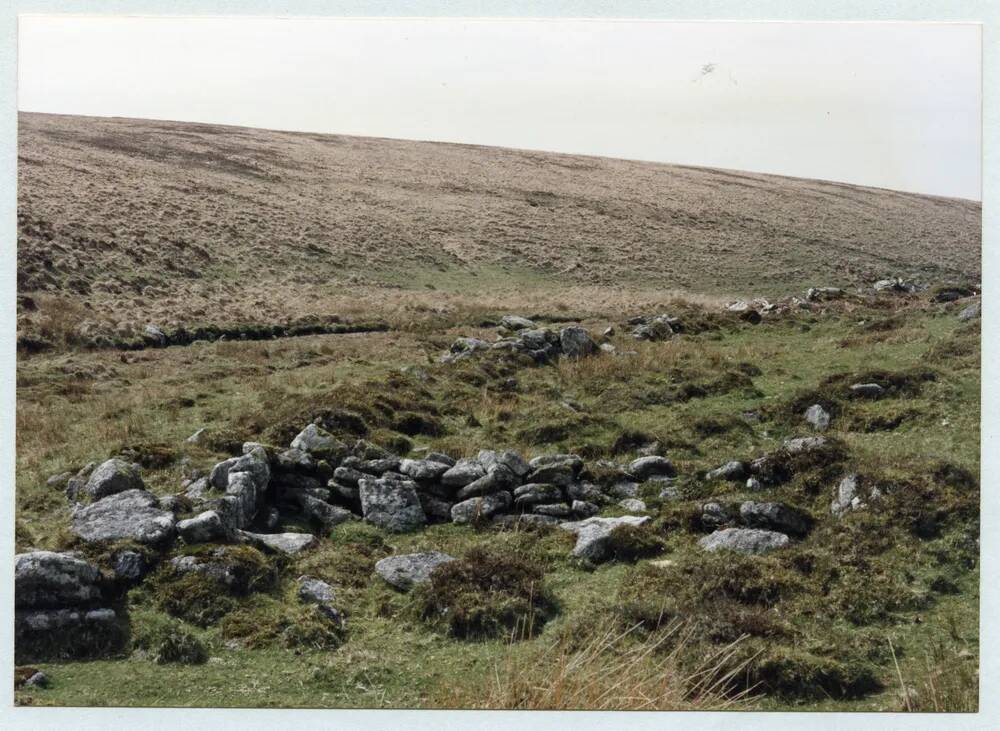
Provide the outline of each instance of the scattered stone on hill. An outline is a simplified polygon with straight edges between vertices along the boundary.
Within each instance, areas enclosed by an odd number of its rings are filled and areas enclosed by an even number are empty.
[[[398,589],[408,591],[416,585],[428,582],[432,571],[438,566],[457,559],[440,551],[425,552],[393,556],[379,560],[375,565],[375,572],[388,583]]]
[[[454,523],[476,523],[484,521],[509,508],[512,503],[512,498],[510,493],[506,491],[499,491],[486,495],[472,498],[456,503],[451,509],[451,516]]]
[[[143,339],[150,345],[157,347],[166,347],[168,343],[168,338],[161,328],[152,324],[147,324],[143,331]]]
[[[84,487],[84,492],[89,499],[97,500],[118,493],[130,490],[143,490],[144,486],[139,465],[131,463],[116,457],[108,460],[96,467],[90,475]]]
[[[116,578],[129,584],[137,583],[150,573],[154,567],[151,561],[140,551],[129,549],[115,551],[111,558],[111,566]]]
[[[665,314],[653,316],[633,318],[627,323],[635,327],[631,332],[633,338],[644,341],[659,341],[669,339],[676,333],[680,332],[681,326],[679,319]]]
[[[386,475],[379,478],[366,478],[359,481],[359,495],[365,520],[392,532],[408,532],[423,526],[427,521],[416,491],[416,485],[410,480],[403,478],[396,478]]]
[[[876,281],[873,285],[873,289],[877,292],[916,293],[921,287],[914,282],[895,277]]]
[[[743,524],[750,528],[761,528],[799,536],[805,535],[809,530],[812,522],[809,516],[802,511],[779,502],[758,502],[748,501],[741,504],[740,509],[740,517]]]
[[[299,577],[297,595],[302,603],[314,605],[320,613],[338,625],[344,625],[344,614],[334,606],[335,594],[333,587],[318,578],[304,575]]]
[[[731,461],[719,467],[706,473],[705,477],[706,481],[714,481],[718,480],[733,481],[743,481],[747,476],[747,467],[743,462],[737,461]]]
[[[952,302],[975,294],[974,290],[968,287],[954,286],[949,287],[941,287],[936,290],[932,298],[932,302],[943,303]]]
[[[490,349],[490,344],[485,341],[476,338],[466,337],[459,337],[450,347],[449,352],[441,356],[440,362],[445,363],[452,363],[470,357],[475,353],[485,351]]]
[[[615,335],[616,331],[614,326],[608,326],[602,333],[602,339],[609,339]]]
[[[843,289],[835,287],[812,287],[806,291],[806,301],[822,301],[838,299],[843,297],[845,293]]]
[[[702,505],[700,521],[702,526],[707,529],[715,529],[721,527],[730,523],[732,519],[722,505],[716,502],[709,502]]]
[[[816,431],[825,431],[829,428],[831,421],[831,414],[819,404],[814,404],[805,411],[804,418]]]
[[[200,428],[184,440],[188,443],[195,444],[200,444],[204,437],[207,433],[207,428]]]
[[[676,470],[670,460],[666,457],[653,455],[642,457],[632,461],[626,468],[626,472],[640,482],[660,478],[668,478],[676,476]]]
[[[559,335],[562,355],[572,358],[578,358],[590,355],[596,352],[597,348],[596,344],[586,329],[578,326],[569,326],[561,329]]]
[[[782,533],[773,531],[747,528],[726,528],[714,532],[700,539],[698,544],[706,551],[728,550],[749,555],[762,555],[789,545],[789,537]]]
[[[43,671],[35,670],[23,683],[23,687],[28,687],[44,689],[48,687],[50,683],[48,676]]]
[[[792,455],[811,452],[824,448],[828,443],[827,438],[822,436],[809,436],[788,439],[783,444],[783,448],[787,453]]]
[[[841,479],[836,489],[835,497],[831,503],[831,512],[834,516],[839,517],[851,511],[867,508],[867,501],[879,499],[882,495],[881,491],[877,488],[865,489],[864,481],[859,474],[850,474]]]
[[[50,488],[61,489],[65,490],[66,486],[68,485],[69,481],[75,474],[71,471],[56,474],[49,477],[46,481],[46,486]]]
[[[725,310],[732,312],[744,312],[750,309],[751,307],[749,303],[743,300],[737,300],[727,304]]]
[[[76,555],[46,551],[36,551],[15,555],[14,560],[14,570],[15,608],[54,608],[92,603],[101,599],[100,574],[97,568]]]
[[[560,527],[576,534],[577,540],[571,555],[597,562],[609,559],[609,536],[616,527],[624,525],[640,526],[647,523],[652,519],[648,516],[635,516],[629,515],[613,518],[592,517],[581,521],[562,523]]]
[[[763,485],[759,479],[755,477],[751,477],[746,480],[745,486],[748,491],[758,491],[763,489]]]
[[[981,308],[981,304],[977,302],[964,308],[958,315],[958,319],[962,321],[968,321],[980,318]]]
[[[626,498],[619,501],[618,505],[625,510],[631,512],[642,512],[646,510],[647,506],[643,500],[636,498]]]
[[[501,318],[500,326],[512,331],[518,331],[526,329],[535,329],[536,325],[533,321],[524,317],[513,315],[507,315]]]
[[[315,544],[316,538],[313,534],[289,532],[269,534],[255,533],[244,531],[240,535],[257,547],[262,547],[288,555],[295,555]]]
[[[853,397],[871,399],[880,399],[885,393],[885,389],[880,385],[876,383],[858,383],[850,386],[850,392]]]
[[[159,509],[157,497],[143,490],[133,489],[111,495],[84,507],[78,507],[73,511],[71,531],[86,542],[110,542],[122,540],[132,540],[144,544],[163,544],[173,537],[175,520],[172,513]]]

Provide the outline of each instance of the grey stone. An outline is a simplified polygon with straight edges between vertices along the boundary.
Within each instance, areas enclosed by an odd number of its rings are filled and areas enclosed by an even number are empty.
[[[573,516],[573,511],[571,506],[564,503],[551,503],[549,504],[537,504],[532,507],[532,512],[536,514],[561,518],[568,518]]]
[[[418,496],[420,503],[425,515],[430,521],[443,522],[447,522],[451,520],[451,509],[455,503],[434,495],[423,492],[418,492]]]
[[[101,599],[100,574],[97,568],[78,556],[48,551],[34,551],[15,555],[14,560],[14,599],[16,608],[52,608],[87,604]]]
[[[354,519],[354,514],[349,510],[333,505],[323,500],[308,494],[301,494],[296,499],[306,518],[317,522],[322,525],[324,529],[329,529],[344,522]]]
[[[564,498],[562,491],[558,486],[550,484],[534,483],[529,483],[519,487],[514,490],[514,504],[518,507],[528,507],[533,505],[562,502]]]
[[[456,495],[456,500],[463,501],[472,497],[486,495],[509,489],[518,483],[517,477],[506,468],[500,465],[495,465],[484,476],[460,489]]]
[[[590,355],[596,352],[597,348],[596,344],[589,334],[584,328],[577,326],[571,326],[561,329],[559,335],[562,354],[567,357],[574,358],[578,358]]]
[[[460,459],[455,465],[447,470],[441,477],[441,483],[452,487],[461,488],[485,476],[486,472],[484,468],[478,460],[468,459]]]
[[[24,683],[25,687],[41,688],[43,689],[48,687],[50,683],[48,676],[43,671],[37,671],[28,678]]]
[[[979,302],[975,303],[970,305],[965,308],[959,313],[958,318],[961,321],[968,321],[980,318],[981,306]]]
[[[71,659],[93,659],[119,654],[125,647],[128,640],[127,624],[120,620],[115,610],[108,608],[73,608],[18,610],[14,612],[14,658],[16,664],[59,661]]]
[[[828,445],[828,440],[822,436],[810,436],[788,439],[783,444],[783,449],[789,454],[793,455],[815,451],[823,448]]]
[[[704,527],[709,529],[721,527],[730,521],[731,519],[726,510],[718,502],[710,502],[702,505],[701,523]]]
[[[762,555],[787,546],[790,542],[788,536],[782,533],[772,531],[746,528],[726,528],[715,532],[699,540],[699,544],[704,550],[709,551],[727,550],[748,555]]]
[[[367,474],[352,467],[341,465],[334,470],[334,479],[342,485],[357,487],[360,480],[368,476]]]
[[[116,577],[121,580],[132,584],[137,583],[149,573],[153,568],[142,553],[134,550],[126,549],[118,551],[112,556],[111,565]]]
[[[243,532],[244,536],[253,544],[288,555],[296,555],[316,543],[316,538],[313,534],[292,532],[267,534]]]
[[[805,411],[804,418],[816,431],[824,431],[829,428],[831,421],[831,415],[819,404],[814,404]]]
[[[335,593],[333,587],[324,581],[314,577],[304,575],[299,577],[297,594],[299,599],[305,603],[320,604],[328,604],[335,601]]]
[[[601,509],[594,503],[584,500],[574,499],[571,504],[571,510],[574,515],[583,518],[588,518],[597,514]]]
[[[356,465],[356,469],[371,475],[380,476],[390,472],[397,471],[400,465],[401,461],[398,457],[387,457],[383,458],[379,458],[363,460]]]
[[[212,542],[224,542],[231,539],[232,535],[216,510],[206,510],[191,518],[178,522],[176,526],[178,534],[188,544],[196,544]]]
[[[427,453],[424,459],[434,462],[442,463],[448,467],[452,467],[456,464],[456,460],[448,455],[441,452],[432,452]]]
[[[524,478],[532,469],[525,460],[517,453],[509,450],[498,452],[491,450],[482,450],[478,453],[477,461],[487,473],[498,465],[505,468],[518,478]]]
[[[850,386],[851,395],[857,398],[877,399],[882,397],[886,390],[880,385],[876,383],[858,383]]]
[[[536,324],[531,320],[520,316],[512,315],[506,315],[501,320],[501,326],[509,330],[517,331],[536,328]]]
[[[883,495],[878,488],[865,489],[864,482],[858,474],[851,474],[844,477],[838,485],[834,500],[831,503],[831,511],[833,515],[839,517],[850,511],[865,509],[869,500],[877,500]]]
[[[743,481],[747,476],[747,469],[744,463],[737,461],[731,461],[719,467],[706,473],[705,478],[708,481],[724,480],[729,481]]]
[[[571,500],[585,501],[596,504],[607,502],[607,498],[596,485],[588,482],[575,482],[565,487],[567,497]]]
[[[444,463],[430,460],[418,460],[404,459],[400,461],[399,472],[415,480],[422,482],[434,481],[438,479],[449,470],[449,465]]]
[[[522,514],[507,514],[495,515],[492,520],[492,524],[503,529],[514,529],[548,527],[558,525],[561,520],[557,517],[547,515],[531,513],[524,513]]]
[[[50,488],[65,489],[70,479],[74,477],[74,473],[70,471],[56,474],[49,477],[46,481],[46,486]]]
[[[290,445],[293,448],[301,450],[322,458],[343,458],[348,452],[348,447],[316,424],[309,424],[294,438]]]
[[[760,480],[755,477],[751,477],[747,479],[745,486],[747,490],[752,491],[758,491],[763,489],[763,485]]]
[[[808,514],[798,509],[779,502],[760,502],[748,501],[743,503],[740,508],[740,517],[745,526],[752,528],[760,528],[800,536],[804,535],[810,530],[811,520]]]
[[[640,526],[647,523],[652,519],[648,516],[623,516],[615,518],[592,517],[581,521],[562,523],[560,527],[576,534],[577,538],[576,544],[572,552],[574,556],[597,562],[609,558],[609,536],[615,528],[625,525]]]
[[[614,498],[621,499],[634,498],[638,497],[640,484],[628,480],[618,482],[610,486],[606,489],[607,493]]]
[[[84,488],[84,492],[92,499],[97,500],[118,493],[130,490],[144,490],[144,485],[139,466],[118,458],[112,458],[99,465],[90,475]]]
[[[379,560],[375,565],[375,571],[381,578],[394,587],[403,591],[408,591],[416,585],[428,582],[434,569],[441,565],[456,560],[451,556],[442,552],[433,551],[393,556]]]
[[[426,524],[426,518],[413,483],[408,481],[399,481],[383,478],[375,479],[369,478],[359,481],[359,493],[364,519],[384,529],[395,532],[405,532],[414,530]]]
[[[512,501],[511,494],[505,491],[501,491],[478,497],[474,497],[455,504],[450,511],[453,522],[458,523],[475,523],[484,521],[496,514],[509,508]]]
[[[156,496],[142,490],[135,489],[111,495],[85,507],[78,507],[73,511],[71,531],[86,542],[113,541],[130,539],[143,544],[161,544],[173,538],[175,520],[173,514],[159,509]]]
[[[641,482],[657,476],[671,477],[676,475],[676,471],[671,461],[665,457],[652,455],[638,458],[630,463],[627,468],[627,472]]]
[[[144,327],[143,336],[144,340],[158,347],[165,347],[168,343],[167,337],[163,331],[157,325],[149,324]]]
[[[641,512],[647,509],[645,502],[637,498],[627,498],[619,501],[618,505],[625,510],[632,512]]]
[[[207,432],[207,428],[200,428],[184,440],[188,443],[195,444],[200,444]]]

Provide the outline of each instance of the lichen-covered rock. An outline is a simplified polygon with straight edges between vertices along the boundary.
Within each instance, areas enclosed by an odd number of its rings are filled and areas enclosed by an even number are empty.
[[[576,534],[577,538],[576,544],[572,552],[574,556],[596,562],[606,560],[610,553],[609,536],[614,529],[623,525],[641,526],[647,523],[652,519],[648,516],[623,516],[615,518],[592,517],[581,521],[562,523],[560,527]]]
[[[476,523],[484,521],[498,513],[506,510],[510,507],[512,500],[511,494],[505,491],[501,491],[478,497],[474,497],[455,504],[451,510],[451,516],[454,523]]]
[[[646,510],[647,506],[643,500],[636,498],[625,498],[618,502],[619,507],[631,512],[642,512]]]
[[[426,519],[413,482],[406,480],[398,480],[385,477],[381,478],[367,478],[359,481],[359,493],[364,519],[391,532],[405,532],[414,530],[426,524]]]
[[[699,545],[706,551],[728,550],[748,555],[762,555],[789,545],[790,541],[787,535],[774,531],[746,528],[727,528],[717,531],[699,540]]]
[[[317,578],[303,575],[299,577],[297,594],[300,601],[306,604],[311,604],[316,606],[320,613],[338,625],[342,625],[344,621],[343,613],[334,606],[335,594],[333,587],[327,583]]]
[[[485,468],[481,465],[478,459],[460,459],[455,465],[444,472],[441,477],[441,484],[451,487],[461,488],[485,476],[486,472]]]
[[[504,467],[511,473],[518,478],[523,478],[531,471],[531,467],[518,453],[508,450],[499,452],[491,450],[480,450],[477,456],[476,460],[487,473],[499,466]]]
[[[17,610],[14,614],[14,654],[16,663],[50,662],[73,659],[92,659],[114,655],[123,651],[128,641],[127,623],[113,608],[72,608]]]
[[[34,551],[15,555],[14,560],[14,599],[16,608],[54,608],[88,604],[101,599],[100,576],[98,569],[78,556],[48,551]]]
[[[90,475],[83,489],[85,495],[94,501],[115,494],[131,490],[144,490],[144,485],[139,466],[119,458],[112,458],[97,466]]]
[[[550,484],[529,483],[514,489],[514,504],[520,508],[528,507],[535,505],[556,503],[564,501],[564,496],[562,491],[558,486]]]
[[[502,465],[496,464],[484,476],[460,489],[456,494],[456,500],[461,502],[473,497],[486,495],[507,490],[518,484],[519,480],[512,472]]]
[[[518,331],[526,329],[532,329],[536,328],[536,324],[531,320],[524,317],[513,315],[506,315],[501,319],[500,326],[512,331]]]
[[[173,538],[175,519],[172,513],[159,509],[157,498],[149,492],[135,489],[108,496],[88,506],[76,508],[73,513],[71,531],[86,542],[132,540],[147,545],[164,543]]]
[[[827,438],[822,436],[809,436],[805,437],[799,437],[786,440],[783,444],[783,450],[792,455],[806,453],[819,450],[827,446],[829,442]]]
[[[416,585],[429,581],[432,571],[438,566],[455,560],[453,556],[440,552],[426,552],[393,556],[379,560],[375,565],[375,572],[388,583],[398,589],[408,591]]]
[[[348,446],[338,440],[331,434],[315,424],[309,424],[294,438],[290,445],[293,449],[298,449],[324,459],[341,459],[349,453]]]

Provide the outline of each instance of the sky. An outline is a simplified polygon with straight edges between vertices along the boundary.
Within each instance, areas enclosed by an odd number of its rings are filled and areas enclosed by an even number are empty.
[[[482,144],[784,174],[971,199],[981,199],[981,37],[979,25],[915,23],[683,23],[636,21],[272,18],[181,18],[22,16],[19,20],[18,108],[23,111],[195,121],[276,129]]]

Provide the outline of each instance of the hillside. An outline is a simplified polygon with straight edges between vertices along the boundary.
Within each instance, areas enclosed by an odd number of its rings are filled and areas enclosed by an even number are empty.
[[[637,291],[698,293],[717,296],[776,295],[816,285],[855,285],[894,273],[937,282],[980,278],[980,204],[827,182],[620,160],[464,145],[284,132],[147,120],[94,118],[23,113],[19,117],[18,286],[20,294],[51,292],[87,308],[86,317],[110,322],[130,318],[188,322],[216,319],[285,318],[307,313],[340,311],[360,297],[385,302],[372,294],[372,285],[486,294],[511,286],[539,290],[597,287],[577,298],[588,303],[617,285]]]

